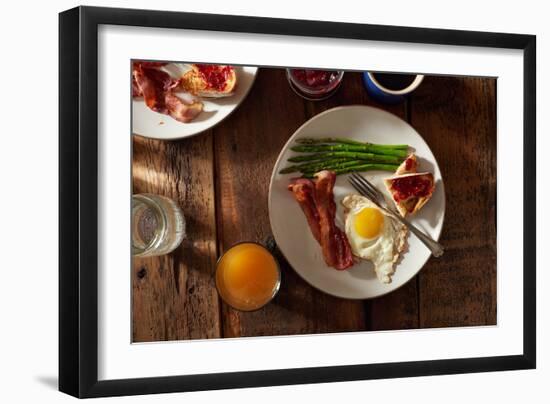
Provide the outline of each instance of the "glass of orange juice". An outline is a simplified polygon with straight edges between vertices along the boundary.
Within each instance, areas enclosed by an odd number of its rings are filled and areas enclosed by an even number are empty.
[[[216,287],[222,299],[230,306],[241,311],[252,311],[260,309],[272,300],[279,290],[281,279],[281,272],[276,259],[264,246],[254,242],[242,242],[233,246],[222,255],[218,261],[216,271]]]

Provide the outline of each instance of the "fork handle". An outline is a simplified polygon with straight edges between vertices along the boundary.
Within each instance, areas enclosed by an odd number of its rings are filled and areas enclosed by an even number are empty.
[[[423,232],[407,220],[400,215],[392,212],[393,216],[403,224],[414,234],[419,238],[422,242],[431,252],[434,257],[439,257],[443,255],[444,251],[443,246]]]

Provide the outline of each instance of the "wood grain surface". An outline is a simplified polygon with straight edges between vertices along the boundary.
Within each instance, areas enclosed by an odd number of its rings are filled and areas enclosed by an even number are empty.
[[[446,196],[446,214],[441,240],[446,249],[444,259],[431,259],[419,274],[419,299],[420,327],[437,327],[496,324],[496,100],[496,79],[431,77],[426,80],[411,101],[411,123],[422,135],[429,145],[437,159],[444,179]]]
[[[267,194],[272,170],[279,152],[293,132],[316,112],[306,110],[304,101],[294,94],[286,82],[284,70],[260,70],[254,89],[270,96],[253,98],[249,97],[225,124],[215,129],[216,170],[217,174],[216,191],[219,196],[217,205],[220,251],[224,251],[233,244],[243,240],[265,242],[272,239],[268,215]],[[316,290],[303,281],[280,255],[279,260],[283,262],[281,289],[273,303],[253,313],[238,312],[223,304],[224,337],[265,335],[295,334],[361,330],[365,328],[363,307],[361,302],[338,299]]]
[[[158,194],[172,198],[185,211],[187,239],[170,255],[148,258],[134,258],[132,275],[133,289],[132,297],[133,329],[134,342],[206,338],[217,338],[221,336],[219,309],[219,300],[213,279],[217,254],[214,191],[212,133],[204,133],[203,135],[177,142],[166,142],[133,136],[133,192]]]
[[[248,96],[229,118],[210,130],[192,138],[175,141],[160,141],[133,136],[133,193],[149,192],[171,197],[181,206],[187,220],[187,239],[174,253],[158,258],[134,259],[132,273],[133,292],[132,296],[133,342],[229,337],[306,334],[369,330],[382,330],[496,324],[496,78],[428,77],[406,103],[390,106],[373,102],[363,88],[360,73],[346,72],[342,86],[336,94],[326,101],[310,102],[292,93],[282,69],[260,69],[255,83]],[[445,182],[446,200],[446,216],[441,241],[447,250],[442,259],[430,259],[420,273],[404,286],[385,296],[373,300],[353,301],[332,297],[313,288],[300,278],[278,251],[271,234],[268,216],[267,200],[269,181],[274,163],[283,145],[299,126],[316,114],[337,105],[365,104],[384,109],[410,122],[428,143],[438,161]],[[282,270],[282,286],[274,301],[256,312],[244,313],[231,309],[220,300],[215,289],[213,274],[218,256],[236,242],[257,241],[269,247],[279,259]]]

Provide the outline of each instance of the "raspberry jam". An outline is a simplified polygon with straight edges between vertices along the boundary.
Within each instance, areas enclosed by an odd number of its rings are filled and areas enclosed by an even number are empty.
[[[233,67],[225,65],[216,65],[196,64],[197,68],[204,79],[208,84],[209,88],[218,91],[222,91],[226,88],[228,79],[230,78],[233,71]]]
[[[337,89],[341,83],[343,75],[342,71],[304,69],[287,69],[287,76],[291,86],[294,91],[306,99],[317,100],[325,99],[332,95]]]
[[[412,176],[408,177],[397,178],[392,180],[392,188],[395,192],[394,195],[394,199],[398,202],[406,199],[412,196],[419,197],[424,197],[430,194],[433,186],[432,181],[426,178],[421,177],[417,176]]]
[[[405,162],[405,170],[410,171],[412,168],[414,164],[414,160],[411,158],[407,158]]]
[[[323,88],[330,86],[337,81],[338,72],[334,71],[317,70],[295,69],[291,73],[294,77],[294,78],[303,84],[312,88],[312,89]]]

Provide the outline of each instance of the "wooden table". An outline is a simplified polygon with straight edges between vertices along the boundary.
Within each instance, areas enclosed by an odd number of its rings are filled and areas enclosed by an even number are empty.
[[[195,137],[178,141],[159,141],[133,136],[133,193],[149,192],[172,197],[181,207],[186,217],[188,238],[175,252],[166,256],[133,260],[132,280],[133,286],[133,342],[229,337],[304,334],[351,331],[485,325],[496,325],[496,79],[480,78],[428,77],[407,102],[396,106],[379,105],[370,99],[363,87],[359,73],[346,73],[341,89],[330,99],[318,102],[306,101],[295,95],[288,86],[283,69],[261,69],[249,95],[230,117],[217,126]],[[417,276],[401,288],[383,297],[364,301],[353,301],[336,298],[318,291],[301,279],[279,254],[282,270],[282,287],[274,301],[259,311],[248,313],[235,311],[219,300],[213,278],[217,257],[236,242],[247,240],[274,245],[269,224],[267,201],[269,179],[279,151],[295,130],[311,117],[329,108],[350,104],[373,105],[391,112],[408,121],[426,140],[438,161],[445,184],[447,207],[441,242],[447,249],[442,259],[431,258]]]

